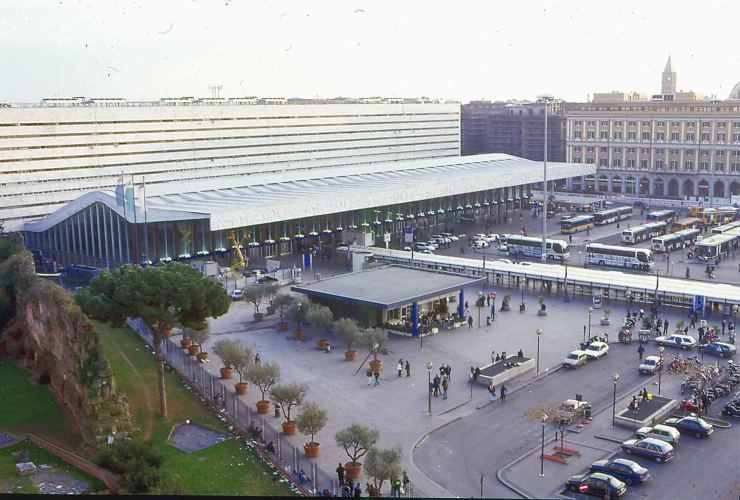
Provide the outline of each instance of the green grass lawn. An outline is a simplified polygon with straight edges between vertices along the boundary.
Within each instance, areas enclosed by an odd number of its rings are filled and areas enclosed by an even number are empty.
[[[0,364],[0,412],[0,430],[18,434],[29,432],[61,442],[79,444],[80,438],[70,427],[66,418],[54,399],[49,387],[37,384],[30,373],[23,369],[17,362],[10,360],[2,360]]]
[[[127,393],[132,420],[165,456],[164,467],[168,486],[173,492],[188,495],[242,495],[257,496],[290,495],[291,491],[282,484],[272,484],[273,473],[244,443],[237,440],[227,440],[195,453],[186,453],[167,444],[167,438],[173,426],[187,419],[217,429],[222,425],[213,412],[207,409],[186,389],[174,374],[166,372],[166,385],[169,417],[165,419],[159,416],[159,401],[155,362],[154,357],[139,337],[128,329],[121,329],[98,323],[97,328],[107,358],[120,387]]]

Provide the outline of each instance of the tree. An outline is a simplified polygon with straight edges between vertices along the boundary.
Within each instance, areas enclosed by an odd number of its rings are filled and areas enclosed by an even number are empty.
[[[586,405],[582,405],[573,411],[568,410],[561,408],[563,404],[553,404],[544,402],[540,402],[536,407],[531,408],[525,412],[524,417],[531,421],[542,422],[542,415],[548,416],[546,422],[554,425],[560,434],[561,441],[560,446],[564,448],[564,433],[569,426],[576,424],[584,418],[585,414]]]
[[[285,319],[285,316],[289,308],[295,300],[294,297],[288,294],[277,294],[272,301],[272,305],[274,305],[280,317],[280,322],[283,323]]]
[[[266,393],[271,389],[273,385],[279,381],[280,377],[280,369],[278,363],[262,363],[258,364],[252,364],[249,368],[247,375],[249,380],[258,387],[261,393],[262,401],[266,401]]]
[[[272,387],[271,394],[272,398],[280,407],[287,423],[293,422],[290,417],[292,409],[293,408],[302,404],[309,386],[302,384],[292,383],[294,384],[276,385]]]
[[[221,360],[225,368],[233,369],[236,361],[239,354],[238,349],[238,343],[232,340],[227,340],[223,339],[216,342],[212,350]]]
[[[259,286],[262,286],[264,291],[264,296],[268,303],[268,307],[276,309],[275,300],[278,295],[278,292],[280,288],[280,283],[273,281],[265,281]]]
[[[316,403],[310,402],[306,402],[302,407],[296,420],[297,427],[302,434],[312,437],[308,445],[316,445],[319,443],[315,443],[314,436],[324,428],[328,419],[328,415],[326,411],[321,409]]]
[[[402,451],[400,447],[396,447],[387,449],[380,449],[373,447],[367,452],[367,458],[364,464],[364,469],[373,480],[375,488],[381,489],[385,480],[391,480],[399,477],[401,472],[401,455]]]
[[[346,346],[348,351],[351,351],[353,344],[357,342],[360,338],[360,332],[356,322],[353,319],[343,318],[334,322],[333,331],[337,336]]]
[[[233,367],[239,375],[239,382],[243,384],[244,379],[247,375],[253,359],[253,353],[251,349],[243,344],[237,343],[235,349],[235,354]]]
[[[257,314],[259,313],[259,308],[263,299],[265,295],[265,290],[260,284],[255,286],[250,286],[245,288],[244,293],[244,300],[249,303],[253,304],[255,308],[254,312]]]
[[[335,438],[337,445],[344,450],[353,465],[359,465],[358,460],[364,456],[375,444],[379,438],[379,431],[357,424],[353,424],[348,427],[336,433]]]
[[[162,482],[163,474],[161,467],[164,462],[164,458],[158,451],[154,449],[151,442],[144,442],[136,440],[132,441],[115,441],[113,445],[102,450],[97,456],[95,460],[98,465],[120,475],[124,486],[132,494],[149,492]]]
[[[334,319],[333,314],[329,308],[325,306],[315,304],[310,307],[305,320],[320,334],[326,333],[332,326]]]
[[[166,392],[164,378],[164,364],[160,349],[164,332],[177,325],[197,330],[206,328],[208,317],[217,318],[228,311],[230,300],[220,283],[205,277],[194,268],[180,263],[160,264],[145,268],[135,265],[125,265],[113,271],[103,270],[99,276],[91,280],[90,286],[79,292],[75,298],[85,313],[95,319],[117,325],[123,325],[127,317],[140,318],[152,333],[158,368],[160,411],[163,417],[167,417]]]
[[[206,327],[198,330],[186,327],[184,330],[184,335],[193,342],[192,343],[198,346],[200,352],[202,352],[202,346],[210,337],[210,332],[207,326]]]
[[[306,321],[307,314],[310,309],[310,302],[306,298],[302,297],[302,298],[294,300],[287,310],[286,314],[288,319],[295,322],[297,329],[301,329],[302,324]]]
[[[389,340],[388,333],[380,328],[371,328],[362,333],[361,338],[362,343],[364,344],[373,355],[374,360],[377,360],[378,351],[382,350]]]

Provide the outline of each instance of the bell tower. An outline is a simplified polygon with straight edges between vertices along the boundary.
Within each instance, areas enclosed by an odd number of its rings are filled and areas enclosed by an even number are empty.
[[[669,57],[664,70],[662,74],[662,80],[661,93],[664,95],[675,95],[676,91],[676,72],[672,70],[671,57]]]

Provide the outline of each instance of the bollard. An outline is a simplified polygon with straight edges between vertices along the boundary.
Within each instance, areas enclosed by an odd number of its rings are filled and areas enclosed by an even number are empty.
[[[315,462],[312,462],[311,466],[312,470],[312,482],[314,494],[318,492],[317,477],[317,467]]]
[[[282,458],[281,439],[281,435],[278,431],[277,436],[277,456],[279,461],[282,462]]]
[[[293,470],[295,471],[299,470],[298,456],[298,452],[297,448],[293,447]]]

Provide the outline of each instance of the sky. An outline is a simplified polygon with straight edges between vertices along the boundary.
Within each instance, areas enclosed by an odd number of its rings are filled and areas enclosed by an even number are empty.
[[[133,100],[180,96],[210,97],[210,86],[221,85],[221,97],[255,96],[266,97],[428,97],[466,101],[480,99],[532,99],[541,93],[572,101],[584,101],[594,92],[638,90],[649,94],[660,92],[660,75],[670,54],[679,88],[725,98],[740,77],[740,53],[736,38],[740,4],[735,0],[694,3],[658,0],[588,1],[555,0],[551,1],[505,0],[441,2],[419,1],[244,1],[164,0],[130,1],[84,0],[0,0],[0,100],[34,103],[45,97],[123,97]]]

